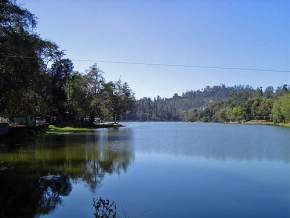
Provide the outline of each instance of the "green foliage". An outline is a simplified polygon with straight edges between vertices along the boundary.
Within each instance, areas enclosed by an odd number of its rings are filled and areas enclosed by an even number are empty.
[[[132,106],[135,99],[133,94],[127,83],[117,82],[105,82],[102,71],[95,64],[86,72],[82,74],[73,71],[73,64],[70,59],[64,58],[64,54],[54,43],[42,39],[35,33],[36,21],[35,17],[28,10],[21,7],[11,0],[1,0],[0,5],[0,106],[0,117],[25,116],[38,116],[48,118],[52,121],[60,122],[78,120],[76,121],[87,120],[94,121],[96,117],[103,119],[118,119],[126,115]]]
[[[89,119],[92,123],[96,117],[103,119],[112,120],[118,120],[122,118],[122,116],[126,116],[126,114],[131,108],[135,100],[134,95],[127,83],[124,83],[120,80],[116,82],[106,82],[96,65],[93,65],[85,74],[81,74],[77,72],[73,72],[72,78],[70,82],[70,86],[71,94],[69,100],[70,104],[70,108],[69,113],[71,115],[71,119],[76,120],[82,120]]]
[[[259,98],[257,98],[252,101],[251,112],[252,110],[252,116],[259,120],[260,119],[268,120],[272,110],[272,106],[273,104],[272,99],[268,99],[263,97]]]
[[[219,109],[215,112],[214,117],[214,121],[219,122],[228,122],[230,119],[229,112],[231,111],[229,108],[225,108],[223,107]]]
[[[47,80],[47,76],[45,73],[46,65],[55,58],[56,54],[57,46],[51,42],[41,39],[34,31],[36,24],[35,17],[28,11],[16,5],[14,1],[4,0],[0,2],[0,89],[0,116],[26,115],[38,115],[44,110],[45,104],[42,100],[45,98],[45,88],[44,84]]]
[[[88,128],[84,128],[68,127],[58,127],[54,125],[49,125],[47,131],[45,132],[49,134],[54,133],[71,133],[88,132],[92,132],[96,130],[94,129]]]
[[[241,86],[227,87],[222,85],[220,86],[206,87],[205,89],[196,91],[191,91],[184,93],[180,97],[177,93],[171,98],[162,98],[158,97],[153,99],[147,98],[143,98],[135,102],[134,108],[130,114],[129,119],[134,120],[154,120],[158,121],[169,120],[174,121],[178,120],[212,122],[239,122],[253,120],[272,121],[272,111],[274,99],[282,93],[288,93],[288,86],[286,85],[277,88],[275,91],[273,87],[267,87],[263,92],[262,88],[255,89],[249,86]]]
[[[290,121],[290,93],[287,93],[277,98],[274,103],[272,112],[273,114],[273,119],[274,123],[289,123]]]
[[[273,118],[274,122],[290,122],[289,107],[289,88],[287,84],[275,89],[269,86],[264,90],[260,87],[256,89],[249,86],[241,86],[227,87],[223,85],[212,87],[208,86],[201,90],[185,92],[181,95],[176,94],[171,98],[143,98],[136,101],[133,93],[128,84],[121,81],[113,82],[106,82],[101,71],[96,64],[92,65],[89,70],[83,73],[73,72],[73,64],[71,60],[64,57],[64,53],[53,43],[43,39],[35,33],[36,21],[34,15],[11,0],[1,0],[0,5],[0,110],[0,117],[25,116],[38,116],[48,118],[52,121],[62,122],[67,121],[75,121],[94,122],[95,118],[110,120],[135,120],[174,121],[182,120],[212,122],[221,122],[257,120],[265,120],[269,121]]]
[[[232,114],[232,119],[234,120],[241,121],[243,119],[244,115],[244,111],[240,105],[233,107],[231,114]]]

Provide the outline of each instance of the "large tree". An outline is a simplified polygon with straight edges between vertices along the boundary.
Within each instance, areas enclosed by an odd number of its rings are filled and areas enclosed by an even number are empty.
[[[59,122],[65,119],[69,119],[70,106],[70,98],[71,92],[70,81],[72,76],[73,70],[73,64],[70,59],[62,59],[55,61],[52,65],[50,72],[51,84],[51,90],[52,100],[50,105],[51,111],[51,115],[56,116]]]
[[[43,109],[46,92],[42,82],[46,80],[46,75],[45,70],[50,61],[60,54],[56,45],[48,41],[41,39],[35,32],[36,21],[34,15],[27,10],[17,5],[15,1],[1,0],[0,3],[0,73],[0,116],[27,115],[38,115]]]
[[[288,93],[281,96],[279,97],[275,100],[272,112],[273,114],[273,120],[275,123],[284,122],[282,123],[289,122],[290,122],[290,93]]]

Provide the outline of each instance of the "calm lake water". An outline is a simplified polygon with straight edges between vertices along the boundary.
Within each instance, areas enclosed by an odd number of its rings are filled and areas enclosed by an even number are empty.
[[[67,217],[71,218],[94,217],[93,199],[101,197],[116,202],[118,217],[143,218],[152,217],[181,218],[185,217],[194,218],[290,218],[290,129],[267,126],[252,126],[194,123],[126,123],[124,128],[98,130],[94,133],[49,136],[39,139],[26,145],[14,145],[12,149],[4,145],[0,145],[0,217],[49,217],[60,218]]]

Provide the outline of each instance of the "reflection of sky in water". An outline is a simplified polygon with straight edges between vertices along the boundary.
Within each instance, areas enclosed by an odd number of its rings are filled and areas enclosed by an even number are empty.
[[[290,137],[290,129],[277,128],[266,126],[255,126],[179,123],[128,123],[125,128],[97,130],[95,133],[54,136],[39,140],[29,146],[0,153],[0,160],[5,162],[11,170],[5,171],[7,176],[12,176],[15,186],[20,185],[12,194],[18,195],[20,190],[27,187],[21,187],[20,183],[14,180],[39,183],[39,177],[50,178],[45,176],[52,174],[61,175],[56,182],[50,180],[41,184],[43,196],[56,192],[61,201],[57,203],[56,209],[51,210],[47,215],[41,213],[43,217],[93,217],[92,198],[97,197],[102,197],[116,201],[120,217],[170,217],[174,218],[187,217],[204,217],[243,218],[270,217],[277,218],[290,217],[290,167],[289,163]],[[0,176],[1,193],[4,193],[8,185]],[[30,187],[31,192],[36,193],[34,189]],[[1,194],[0,201],[5,202]],[[66,176],[70,178],[69,183]]]
[[[72,192],[70,196],[62,207],[63,210],[56,210],[52,217],[62,217],[67,216],[78,217],[91,211],[91,198],[98,196],[102,196],[109,199],[114,199],[118,205],[119,213],[125,217],[222,217],[239,217],[243,218],[248,217],[289,217],[290,213],[289,203],[290,184],[289,166],[283,163],[260,162],[262,161],[239,162],[212,160],[201,158],[197,158],[181,157],[176,163],[176,158],[171,155],[147,154],[136,157],[136,161],[130,166],[125,174],[118,175],[114,174],[105,178],[101,186],[93,193],[82,183],[75,184]],[[79,202],[83,202],[79,207]]]
[[[290,159],[290,129],[279,128],[275,128],[268,126],[251,126],[233,125],[211,124],[193,124],[175,123],[156,125],[148,123],[133,130],[133,138],[132,142],[137,153],[150,153],[169,154],[177,156],[198,156],[210,159],[227,160],[227,159],[240,160],[269,160],[284,161],[288,162]],[[133,128],[135,124],[129,124]]]

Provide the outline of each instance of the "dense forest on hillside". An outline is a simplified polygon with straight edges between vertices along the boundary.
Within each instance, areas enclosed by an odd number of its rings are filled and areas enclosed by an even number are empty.
[[[153,99],[147,98],[143,98],[135,102],[133,110],[127,117],[127,119],[145,121],[149,120],[156,121],[192,121],[215,122],[226,122],[256,120],[264,120],[278,122],[290,122],[290,89],[288,85],[284,85],[275,89],[271,86],[264,89],[260,88],[255,89],[249,86],[242,86],[226,87],[224,84],[219,86],[207,87],[202,90],[184,92],[180,97],[177,93],[171,98],[164,98],[158,97]]]
[[[21,7],[11,0],[1,0],[0,3],[0,106],[0,117],[10,118],[16,116],[30,116],[47,118],[56,122],[89,120],[93,121],[96,117],[109,120],[118,119],[120,115],[129,110],[134,100],[134,96],[128,84],[121,81],[113,82],[112,81],[106,82],[100,69],[95,65],[91,66],[89,70],[81,73],[73,70],[73,64],[71,60],[65,57],[65,53],[54,43],[50,41],[42,39],[37,33],[35,29],[37,24],[35,16],[26,9]]]

